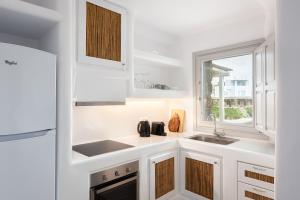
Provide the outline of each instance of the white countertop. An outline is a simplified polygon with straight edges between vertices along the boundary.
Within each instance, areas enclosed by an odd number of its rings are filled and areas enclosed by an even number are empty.
[[[264,141],[252,139],[238,138],[240,141],[227,145],[221,145],[205,142],[193,140],[186,138],[185,134],[179,133],[170,133],[166,136],[159,136],[151,135],[151,137],[141,137],[137,134],[128,136],[120,138],[113,138],[112,140],[128,144],[135,147],[99,155],[98,156],[88,157],[73,151],[72,165],[76,166],[93,165],[88,169],[92,171],[94,166],[94,168],[98,165],[95,163],[113,163],[112,160],[116,161],[119,159],[121,163],[125,155],[128,160],[133,160],[138,157],[144,155],[149,155],[153,154],[158,151],[161,152],[164,150],[180,146],[184,148],[189,147],[196,149],[207,149],[207,151],[217,151],[215,152],[230,151],[237,152],[240,154],[254,154],[267,157],[273,161],[275,149],[274,144],[269,143],[268,141]]]

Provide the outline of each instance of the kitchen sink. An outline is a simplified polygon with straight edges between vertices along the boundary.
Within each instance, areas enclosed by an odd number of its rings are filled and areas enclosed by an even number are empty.
[[[229,138],[227,137],[223,137],[208,135],[197,135],[195,136],[189,138],[189,139],[201,141],[206,142],[218,144],[223,145],[228,145],[233,143],[239,141],[238,139]]]

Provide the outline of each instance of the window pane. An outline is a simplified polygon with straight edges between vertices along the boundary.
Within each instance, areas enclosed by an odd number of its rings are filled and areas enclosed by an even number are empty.
[[[212,61],[208,61],[204,63],[203,64],[203,85],[202,100],[203,98],[202,107],[203,107],[202,112],[202,120],[206,121],[210,121],[212,120],[211,115],[214,114],[218,119],[219,117],[219,77],[215,74]]]
[[[252,54],[207,61],[203,63],[202,76],[203,81],[202,92],[202,120],[212,121],[212,114],[220,121],[227,123],[236,124],[247,125],[251,126],[253,119],[253,71]]]

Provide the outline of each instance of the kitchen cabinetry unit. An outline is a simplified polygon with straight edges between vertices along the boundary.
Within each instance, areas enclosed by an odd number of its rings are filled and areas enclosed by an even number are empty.
[[[276,73],[275,54],[275,47],[274,40],[275,39],[271,38],[264,43],[254,52],[255,80],[255,92],[256,106],[255,110],[256,116],[255,125],[257,129],[268,134],[274,135],[276,130],[276,78],[275,71]]]
[[[274,169],[269,168],[255,165],[241,162],[238,162],[238,200],[245,200],[249,199],[260,200],[274,200]]]
[[[181,158],[182,171],[181,180],[183,184],[182,189],[183,194],[187,195],[194,199],[203,200],[208,200],[206,199],[215,200],[221,200],[221,178],[220,174],[221,166],[221,160],[218,158],[197,153],[190,152],[186,151],[182,151]]]
[[[175,151],[174,151],[162,154],[150,158],[150,200],[159,199],[167,199],[175,193],[177,186],[176,181],[177,183],[177,152]]]
[[[127,17],[126,10],[120,7],[102,0],[79,0],[78,11],[78,61],[88,64],[99,65],[103,67],[122,69],[125,69],[126,65],[126,49],[127,42],[126,38],[127,24]]]
[[[124,104],[128,93],[129,71],[127,65],[127,53],[129,46],[127,43],[127,31],[129,30],[127,17],[128,15],[127,10],[110,2],[101,0],[79,0],[78,3],[77,17],[78,21],[77,26],[77,41],[78,62],[75,70],[75,77],[74,100],[78,106],[83,105],[107,105]]]

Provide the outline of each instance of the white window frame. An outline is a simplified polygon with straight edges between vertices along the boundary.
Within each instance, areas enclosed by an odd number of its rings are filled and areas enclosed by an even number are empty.
[[[257,40],[219,48],[203,51],[193,53],[194,69],[194,81],[193,79],[194,85],[194,131],[206,131],[209,129],[213,130],[213,122],[207,121],[203,121],[201,118],[202,101],[201,100],[202,96],[201,85],[201,79],[202,63],[210,60],[214,60],[245,55],[250,54],[254,55],[255,49],[259,47],[264,41],[264,39]],[[252,125],[250,126],[239,124],[230,124],[222,122],[217,122],[217,128],[225,130],[227,132],[229,131],[234,133],[235,132],[240,131],[252,133],[259,133],[259,131],[255,129],[255,86],[254,88],[255,79],[254,56],[253,57],[253,84],[252,88],[253,100],[253,118]]]

